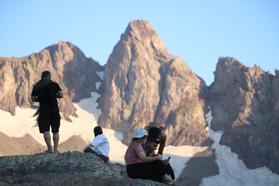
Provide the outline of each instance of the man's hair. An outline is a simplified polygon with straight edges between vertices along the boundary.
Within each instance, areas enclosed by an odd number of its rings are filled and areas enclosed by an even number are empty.
[[[147,140],[150,141],[157,140],[155,139],[160,139],[162,131],[160,128],[152,127],[150,127],[149,130]]]
[[[160,143],[160,139],[159,138],[153,139],[155,138],[147,138],[147,142],[157,143],[156,144],[158,145]]]
[[[94,129],[94,133],[95,137],[101,134],[103,134],[102,127],[100,126],[96,126]]]
[[[41,75],[42,80],[44,78],[50,78],[51,77],[51,73],[48,71],[43,71]]]
[[[160,124],[157,122],[154,121],[150,122],[148,126],[151,127],[153,127],[160,128]]]

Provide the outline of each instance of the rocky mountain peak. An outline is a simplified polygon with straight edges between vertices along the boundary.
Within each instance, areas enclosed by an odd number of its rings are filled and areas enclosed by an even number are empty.
[[[224,130],[220,143],[231,147],[232,151],[236,152],[249,168],[254,168],[262,166],[267,166],[273,171],[278,172],[278,147],[278,139],[277,134],[279,130],[278,124],[279,120],[278,116],[279,106],[278,91],[279,93],[279,83],[278,78],[270,73],[263,70],[258,66],[250,67],[246,67],[234,58],[220,58],[217,65],[215,73],[215,79],[213,83],[210,87],[210,104],[212,109],[213,119],[211,125],[213,129]]]
[[[155,35],[157,35],[155,31],[152,27],[152,26],[148,21],[144,20],[134,20],[129,23],[126,30],[124,34],[134,33],[136,36],[149,37]]]
[[[245,71],[247,68],[241,63],[236,59],[231,57],[220,57],[216,66],[216,71],[214,72],[215,76],[214,77],[214,81],[211,86],[211,90],[217,90],[220,92],[224,91],[226,89],[232,89],[233,84],[230,83],[232,82],[236,82],[240,84],[244,87],[246,86],[245,81],[242,81],[244,77]]]
[[[149,22],[144,20],[133,20],[135,21],[131,21],[128,25],[125,32],[122,34],[121,39],[132,43],[137,43],[138,46],[139,44],[143,47],[149,48],[153,48],[162,52],[163,53],[167,53],[167,50],[164,43],[161,41],[158,35]]]
[[[223,66],[227,66],[228,68],[228,66],[241,68],[245,66],[235,58],[233,57],[219,57],[217,64],[217,66],[221,65]]]
[[[204,112],[203,107],[205,103],[203,98],[199,92],[205,92],[206,87],[202,80],[193,73],[181,58],[172,56],[161,42],[159,37],[147,21],[132,21],[128,26],[126,30],[112,52],[106,65],[104,79],[102,86],[102,93],[99,102],[102,113],[99,119],[98,124],[124,132],[125,135],[131,135],[135,128],[146,126],[150,121],[156,121],[165,126],[168,134],[174,136],[179,135],[180,137],[167,139],[169,144],[183,144],[200,145],[207,141],[207,137],[205,129],[206,122],[204,118]],[[185,138],[185,134],[188,127],[194,127],[193,133],[189,132]],[[130,140],[129,136],[125,136],[126,142]],[[192,117],[183,117],[187,115]]]
[[[59,41],[58,43],[47,47],[40,52],[38,53],[49,53],[54,61],[60,63],[66,63],[71,61],[75,59],[73,58],[86,58],[86,57],[82,51],[76,46],[72,43],[71,42]],[[81,62],[82,61],[74,60],[77,62]]]
[[[224,71],[231,74],[235,74],[235,72],[240,71],[238,70],[243,71],[243,70],[248,72],[251,76],[260,76],[265,73],[266,73],[260,66],[254,65],[254,66],[249,68],[244,65],[236,59],[232,57],[220,57],[218,61],[216,71]]]
[[[215,78],[214,83],[216,80],[218,81],[220,77],[221,76],[226,78],[226,76],[225,74],[237,77],[238,76],[235,76],[237,72],[242,71],[243,71],[247,68],[245,66],[236,59],[232,57],[220,57],[218,60],[216,67],[215,76]]]

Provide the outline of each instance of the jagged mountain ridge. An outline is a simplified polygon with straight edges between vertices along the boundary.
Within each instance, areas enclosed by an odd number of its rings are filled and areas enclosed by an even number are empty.
[[[140,20],[130,22],[125,32],[121,35],[121,39],[114,48],[106,65],[99,103],[102,113],[98,121],[100,125],[121,131],[126,133],[125,142],[129,142],[133,130],[138,127],[144,127],[151,121],[157,121],[166,127],[166,132],[168,136],[167,143],[174,145],[180,145],[184,144],[191,145],[203,145],[209,143],[205,129],[206,123],[204,115],[204,108],[206,104],[203,95],[206,90],[206,86],[202,79],[192,72],[187,65],[181,58],[172,56],[161,41],[149,22]]]
[[[212,108],[213,119],[212,124],[213,129],[218,130],[224,130],[220,143],[231,147],[232,151],[238,154],[241,159],[246,163],[248,167],[253,168],[265,166],[278,174],[279,172],[279,117],[279,74],[273,75],[268,72],[264,72],[260,67],[256,66],[249,68],[245,66],[235,59],[228,57],[225,58],[221,57],[217,64],[214,81],[210,87],[210,104]]]
[[[0,109],[15,114],[15,108],[19,106],[24,108],[28,108],[32,107],[32,103],[30,99],[33,84],[40,79],[41,71],[48,70],[51,72],[53,80],[59,83],[65,96],[59,101],[60,105],[60,110],[68,120],[70,115],[75,116],[75,109],[72,102],[81,100],[83,98],[90,97],[90,92],[97,91],[96,87],[96,83],[101,81],[100,77],[97,74],[98,71],[103,71],[103,67],[91,58],[87,58],[80,49],[69,42],[59,42],[58,44],[50,46],[37,53],[32,54],[28,56],[20,58],[10,58],[0,57],[0,75],[1,79],[0,86]]]

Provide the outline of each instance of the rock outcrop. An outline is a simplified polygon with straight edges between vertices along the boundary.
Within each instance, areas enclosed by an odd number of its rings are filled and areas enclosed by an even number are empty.
[[[224,130],[220,143],[231,147],[232,151],[238,154],[240,158],[244,161],[249,168],[253,168],[265,166],[278,174],[279,172],[279,114],[279,78],[278,74],[274,75],[263,71],[260,67],[256,66],[250,68],[246,67],[235,59],[233,58],[225,58],[221,57],[218,62],[215,74],[215,79],[213,83],[210,87],[210,103],[212,110],[213,117],[212,124],[213,129],[218,130]]]
[[[174,145],[201,145],[208,144],[208,140],[205,128],[206,123],[204,115],[204,109],[206,105],[204,98],[206,91],[206,85],[196,74],[192,72],[185,62],[181,58],[172,56],[161,41],[156,33],[148,22],[139,20],[130,22],[124,34],[121,35],[121,39],[114,48],[105,67],[104,80],[101,86],[101,96],[99,100],[99,105],[102,113],[98,121],[100,125],[120,131],[126,135],[125,142],[129,141],[131,135],[135,128],[146,126],[150,121],[156,121],[165,126],[168,137],[167,143]]]
[[[0,84],[0,109],[15,114],[15,108],[18,106],[26,108],[33,106],[30,97],[34,83],[40,79],[41,71],[48,70],[51,72],[53,80],[59,83],[64,93],[64,98],[60,100],[60,110],[67,119],[69,119],[69,115],[75,115],[75,109],[71,101],[78,101],[83,98],[90,97],[90,92],[97,91],[96,87],[96,83],[101,81],[100,77],[97,74],[98,71],[103,71],[103,67],[101,66],[94,60],[85,56],[81,50],[69,42],[60,42],[56,45],[50,46],[37,53],[32,54],[28,56],[19,58],[10,58],[0,57],[0,75],[1,79]]]
[[[27,156],[22,156],[0,157],[0,185],[73,185],[88,185],[111,186],[149,186],[159,186],[163,184],[149,180],[142,180],[138,179],[134,180],[127,177],[125,169],[123,165],[107,163],[105,163],[99,158],[96,155],[88,153],[88,154],[77,152],[69,152],[61,154],[50,154],[46,153]]]

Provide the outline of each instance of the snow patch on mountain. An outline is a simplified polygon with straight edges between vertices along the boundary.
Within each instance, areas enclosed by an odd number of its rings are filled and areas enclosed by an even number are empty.
[[[101,79],[102,81],[104,78],[104,72],[102,71],[98,72],[96,72],[97,74]]]
[[[209,111],[206,116],[209,126],[207,129],[209,136],[214,142],[212,147],[216,152],[216,161],[219,167],[220,174],[215,176],[208,177],[203,179],[201,185],[208,186],[233,186],[237,185],[254,186],[275,186],[279,185],[279,176],[273,173],[265,167],[254,169],[248,169],[245,165],[241,159],[239,159],[237,154],[233,153],[229,147],[219,144],[221,137],[223,133],[222,131],[213,131],[210,127],[212,116],[211,111]]]

